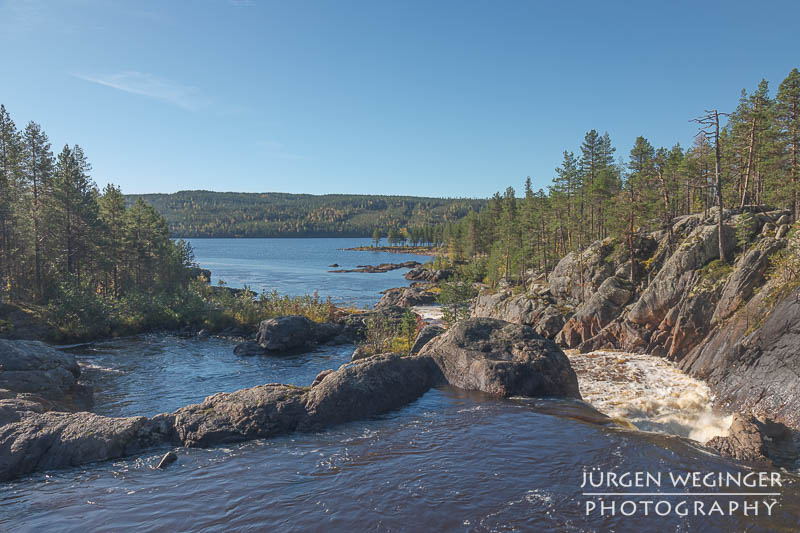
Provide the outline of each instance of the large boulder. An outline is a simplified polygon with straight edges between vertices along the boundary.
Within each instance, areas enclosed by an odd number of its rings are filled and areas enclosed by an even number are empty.
[[[459,388],[480,391],[504,397],[517,396],[546,396],[581,398],[576,375],[564,353],[552,341],[539,336],[531,327],[488,318],[472,318],[458,322],[447,331],[426,345],[419,356],[429,356],[436,361],[448,383]]]
[[[290,315],[262,321],[259,326],[256,336],[255,341],[246,341],[239,344],[233,350],[238,355],[250,356],[262,354],[279,355],[293,354],[312,350],[321,344],[341,344],[355,342],[363,332],[365,324],[357,319],[351,320],[352,317],[344,317],[335,322],[317,323],[303,316]]]
[[[788,467],[792,467],[797,459],[797,451],[793,445],[792,432],[787,426],[769,419],[759,419],[753,416],[749,416],[736,413],[733,417],[728,436],[716,436],[706,443],[706,446],[713,448],[722,455],[746,462]]]
[[[437,325],[425,325],[419,332],[410,350],[410,354],[414,355],[420,352],[425,345],[440,334],[444,333],[445,329],[441,326]]]
[[[143,417],[117,418],[106,417],[87,412],[70,413],[56,412],[37,413],[28,412],[21,414],[18,420],[0,427],[0,480],[8,480],[36,470],[46,470],[69,467],[96,461],[113,459],[141,452],[152,447],[162,446],[172,442],[172,422],[162,416],[151,419]]]
[[[268,384],[228,393],[219,393],[207,398],[201,403],[183,407],[174,413],[174,427],[177,440],[187,446],[208,446],[221,443],[229,443],[258,438],[264,438],[293,431],[305,417],[304,398],[305,390],[298,387],[276,384]]]
[[[309,349],[317,343],[316,324],[305,316],[290,315],[262,321],[259,327],[255,341],[268,352],[291,352]]]
[[[84,409],[91,406],[91,389],[79,384],[80,368],[74,356],[57,350],[38,341],[6,340],[0,338],[0,388],[11,392],[15,396],[21,394],[47,404],[47,409],[67,410]]]
[[[432,387],[443,383],[443,378],[436,364],[429,357],[404,356],[393,354],[381,354],[344,365],[337,371],[327,376],[309,391],[305,398],[305,406],[309,417],[304,421],[302,429],[310,430],[377,415],[403,406],[417,399]]]

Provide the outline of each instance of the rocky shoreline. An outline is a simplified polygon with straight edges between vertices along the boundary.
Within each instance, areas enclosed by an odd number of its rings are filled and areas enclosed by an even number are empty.
[[[357,265],[357,267],[353,269],[342,269],[330,270],[331,273],[383,273],[404,268],[413,269],[421,266],[421,263],[414,261],[408,261],[403,263],[384,263],[377,265]],[[339,265],[331,265],[332,268]]]
[[[79,410],[73,398],[92,394],[77,383],[81,372],[73,357],[38,342],[0,340],[4,372],[19,372],[2,382],[4,388],[0,402],[0,479],[9,480],[34,471],[55,469],[137,454],[153,448],[172,446],[209,446],[300,431],[313,431],[349,421],[366,418],[404,406],[434,387],[447,384],[504,397],[515,396],[580,398],[576,376],[563,352],[551,341],[542,338],[529,327],[491,319],[470,319],[427,342],[416,355],[380,354],[321,373],[311,387],[270,384],[209,396],[204,402],[152,417],[113,418]]]
[[[584,353],[599,350],[617,350],[666,357],[691,375],[707,382],[716,396],[717,404],[748,422],[733,425],[731,437],[723,437],[708,443],[721,453],[736,458],[760,455],[733,451],[748,440],[736,432],[764,435],[765,427],[774,428],[775,421],[800,430],[800,288],[782,292],[778,282],[767,278],[770,255],[786,246],[789,232],[789,212],[756,206],[738,210],[725,210],[722,226],[731,258],[737,251],[736,227],[744,212],[749,213],[754,222],[753,237],[745,250],[740,250],[731,266],[718,261],[718,211],[675,218],[671,232],[662,231],[637,235],[634,252],[635,280],[629,278],[631,260],[626,248],[609,239],[594,242],[581,252],[573,252],[564,257],[548,276],[530,280],[528,290],[518,295],[509,289],[481,293],[472,307],[472,315],[498,318],[530,326],[545,337],[555,340],[560,346]],[[749,447],[762,449],[762,459],[770,450],[759,445]]]
[[[358,246],[360,247],[344,248],[343,251],[365,251],[384,252],[402,254],[430,256],[435,256],[438,252],[438,248],[433,246],[404,246],[400,247],[394,246]]]

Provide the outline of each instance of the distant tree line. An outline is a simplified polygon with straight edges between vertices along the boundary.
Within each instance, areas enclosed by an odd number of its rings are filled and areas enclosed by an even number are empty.
[[[376,229],[386,238],[392,230],[397,239],[402,232],[406,239],[429,243],[436,242],[435,227],[447,222],[460,219],[471,209],[479,209],[486,200],[430,198],[407,196],[351,195],[342,194],[319,195],[276,193],[241,193],[202,191],[182,191],[172,194],[133,195],[126,197],[129,205],[141,198],[166,218],[171,236],[184,238],[197,237],[371,237]]]
[[[19,130],[4,106],[0,105],[0,302],[29,302],[45,304],[56,298],[82,291],[111,299],[176,290],[184,286],[192,275],[193,258],[190,248],[182,242],[172,242],[166,221],[156,210],[141,200],[127,206],[119,188],[109,184],[101,193],[91,177],[91,166],[80,145],[66,145],[55,156],[47,135],[37,123],[31,122]]]
[[[669,232],[676,216],[708,211],[721,203],[726,207],[742,207],[752,204],[765,204],[790,210],[795,221],[800,217],[800,72],[794,68],[780,84],[774,97],[770,95],[767,80],[762,80],[753,92],[742,91],[738,107],[728,114],[712,110],[695,119],[701,129],[690,147],[655,147],[643,136],[637,137],[628,156],[615,158],[616,150],[609,136],[593,129],[586,133],[577,152],[567,150],[547,190],[534,190],[530,178],[525,181],[523,197],[518,198],[513,187],[494,195],[483,209],[472,209],[462,220],[444,225],[444,238],[450,259],[459,262],[469,261],[473,277],[495,283],[502,279],[521,280],[528,269],[547,274],[560,258],[571,251],[583,249],[595,239],[614,238],[619,245],[633,249],[635,233],[658,229]],[[728,121],[723,126],[718,121],[720,115]]]

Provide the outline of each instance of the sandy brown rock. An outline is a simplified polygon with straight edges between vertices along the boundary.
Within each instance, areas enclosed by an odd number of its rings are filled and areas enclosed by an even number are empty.
[[[776,466],[792,466],[797,458],[797,451],[793,444],[792,434],[787,426],[769,419],[762,419],[737,413],[733,417],[728,436],[722,437],[715,437],[706,443],[706,446],[713,448],[722,455],[746,462],[765,464]]]

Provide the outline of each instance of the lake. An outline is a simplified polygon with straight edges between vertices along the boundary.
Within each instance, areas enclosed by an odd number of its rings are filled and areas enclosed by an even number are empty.
[[[276,290],[280,293],[295,296],[317,292],[323,298],[330,296],[335,303],[360,307],[370,307],[380,299],[380,291],[392,287],[409,285],[403,276],[409,270],[401,269],[379,274],[365,273],[330,273],[334,269],[352,269],[359,265],[416,261],[423,263],[432,260],[427,256],[371,251],[347,251],[343,249],[372,244],[369,238],[334,238],[232,239],[189,239],[200,267],[212,270],[212,284],[224,279],[228,286],[240,288],[247,285],[256,292]],[[336,263],[340,267],[330,267]]]

